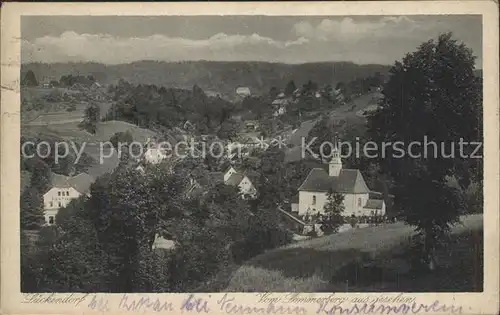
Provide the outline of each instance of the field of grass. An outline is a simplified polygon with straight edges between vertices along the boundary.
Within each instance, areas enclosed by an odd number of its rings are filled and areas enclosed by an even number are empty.
[[[120,121],[109,121],[99,123],[98,122],[96,134],[91,134],[83,130],[78,127],[78,122],[71,122],[51,125],[35,126],[26,125],[22,127],[22,135],[35,137],[42,136],[49,136],[60,140],[58,141],[72,141],[80,145],[85,143],[84,152],[94,159],[94,164],[88,169],[88,174],[96,178],[116,168],[119,162],[118,154],[109,155],[109,146],[103,144],[102,155],[101,150],[100,143],[106,143],[116,132],[130,132],[134,140],[143,143],[149,138],[156,136],[156,132],[147,129],[141,128],[129,123]],[[101,156],[104,157],[101,164]]]
[[[423,291],[427,290],[458,291],[468,291],[481,290],[482,268],[482,215],[463,217],[463,225],[458,225],[453,229],[454,241],[446,251],[438,253],[440,268],[431,274],[417,275],[410,271],[404,259],[401,258],[408,244],[408,238],[414,233],[412,228],[401,223],[390,224],[354,230],[339,234],[300,242],[259,255],[248,261],[231,276],[224,291],[242,292],[315,292],[362,291]]]

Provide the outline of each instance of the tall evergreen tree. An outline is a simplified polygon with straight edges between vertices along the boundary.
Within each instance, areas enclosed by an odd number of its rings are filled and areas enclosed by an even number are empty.
[[[39,230],[45,222],[44,215],[43,202],[43,198],[39,191],[33,188],[28,188],[22,193],[20,203],[20,225],[21,229],[26,230]]]
[[[50,186],[51,176],[51,170],[47,164],[38,158],[34,158],[34,163],[32,167],[32,173],[30,182],[32,187],[38,191],[42,195],[47,191]]]
[[[292,80],[288,82],[285,88],[285,92],[284,90],[285,95],[292,95],[293,93],[297,88],[294,81]]]
[[[38,86],[39,84],[33,71],[32,70],[28,70],[22,82],[22,84],[23,86],[34,87]]]

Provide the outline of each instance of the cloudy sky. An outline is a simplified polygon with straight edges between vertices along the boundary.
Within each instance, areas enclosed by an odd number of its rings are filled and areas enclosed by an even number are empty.
[[[361,64],[393,64],[395,60],[400,60],[406,52],[413,51],[419,44],[444,32],[452,31],[456,39],[463,42],[475,52],[480,69],[482,60],[482,27],[481,16],[436,16],[292,16],[198,16],[122,17],[54,16],[24,16],[21,23],[22,49],[22,62],[52,62],[91,61],[109,64],[127,63],[139,60],[156,60],[165,61],[200,60],[239,61],[243,60],[297,63],[324,61],[350,61]]]

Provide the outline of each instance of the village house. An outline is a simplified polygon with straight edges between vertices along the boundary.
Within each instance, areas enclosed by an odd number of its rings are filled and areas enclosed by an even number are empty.
[[[43,196],[44,214],[46,224],[51,225],[55,224],[55,218],[59,210],[60,209],[67,206],[71,200],[76,199],[83,195],[88,195],[90,186],[93,182],[94,178],[84,172],[72,177],[52,173],[51,178],[51,185],[47,192],[45,192]]]
[[[237,171],[234,167],[230,166],[225,172],[209,172],[206,177],[196,178],[198,179],[190,178],[190,185],[186,192],[187,196],[198,196],[205,193],[207,187],[221,183],[239,188],[242,199],[253,199],[257,196],[257,191],[249,177],[245,174]]]
[[[241,193],[243,199],[254,199],[257,195],[257,191],[253,184],[248,176],[242,173],[237,171],[234,167],[230,166],[224,173],[223,178],[225,184],[233,186],[238,187]]]
[[[292,211],[296,212],[300,217],[321,214],[325,214],[324,207],[327,202],[328,193],[331,189],[334,192],[344,194],[344,199],[343,204],[345,208],[343,216],[385,216],[386,206],[382,199],[376,199],[374,195],[381,196],[381,193],[373,192],[368,188],[360,171],[356,169],[343,169],[339,151],[336,146],[332,153],[332,158],[330,162],[322,168],[313,168],[308,175],[302,184],[298,189],[298,196],[292,202]]]
[[[246,121],[245,122],[245,129],[248,131],[257,131],[259,129],[260,125],[259,121],[255,120],[248,120]]]
[[[149,147],[144,154],[144,158],[145,162],[149,163],[154,165],[159,163],[169,156],[167,151],[160,147],[156,146],[152,147]]]
[[[251,92],[249,88],[247,87],[239,87],[236,89],[236,93],[238,96],[243,98],[251,95]]]

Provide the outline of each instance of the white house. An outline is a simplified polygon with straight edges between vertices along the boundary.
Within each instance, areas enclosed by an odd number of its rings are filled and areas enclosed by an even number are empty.
[[[300,216],[306,215],[325,214],[324,207],[327,201],[329,189],[344,195],[344,200],[343,204],[345,208],[343,216],[368,216],[385,215],[386,206],[383,200],[377,199],[373,199],[369,196],[374,193],[368,188],[360,171],[356,169],[343,169],[341,159],[339,154],[339,150],[335,147],[332,153],[332,158],[328,165],[328,171],[324,168],[313,168],[308,175],[302,184],[298,189],[299,193],[298,204],[292,204],[292,209],[297,210]]]
[[[72,200],[78,198],[82,195],[87,194],[91,184],[94,180],[93,177],[85,173],[80,173],[78,176],[70,177],[53,173],[51,177],[51,188],[43,195],[45,222],[50,225],[55,224],[55,218],[60,208],[66,207],[70,202]]]
[[[169,148],[165,145],[166,146],[159,145],[157,144],[155,139],[151,140],[151,139],[146,140],[146,145],[147,149],[145,153],[144,151],[143,158],[144,162],[151,164],[157,164],[164,160],[166,158],[172,153],[167,151],[171,148]]]
[[[249,198],[251,199],[256,197],[257,191],[253,184],[249,178],[249,177],[242,173],[238,172],[235,168],[231,166],[224,174],[224,183],[227,185],[235,186],[239,187],[243,199]]]
[[[238,87],[236,90],[236,94],[241,97],[243,97],[250,96],[251,94],[250,89],[247,87]]]
[[[144,154],[144,158],[147,163],[153,164],[157,164],[161,162],[163,160],[168,157],[168,156],[167,152],[166,152],[160,148],[156,147],[152,147],[147,149],[147,150]]]

